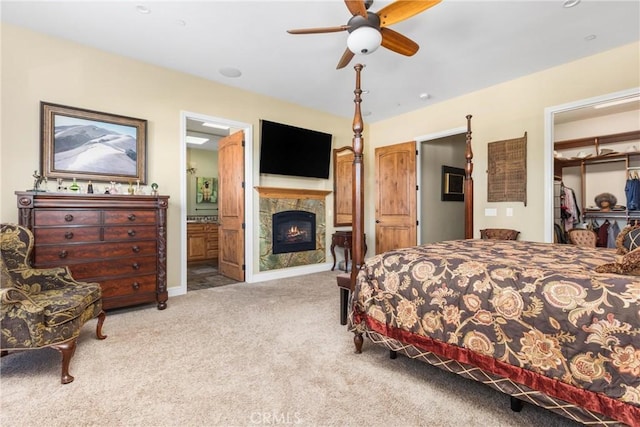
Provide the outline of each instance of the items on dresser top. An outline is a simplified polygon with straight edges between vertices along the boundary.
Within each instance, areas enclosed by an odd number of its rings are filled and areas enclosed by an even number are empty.
[[[20,224],[30,229],[35,236],[33,262],[35,267],[54,267],[65,265],[69,267],[75,279],[90,282],[97,282],[101,284],[104,308],[109,309],[151,302],[156,302],[158,309],[166,309],[168,296],[166,283],[167,219],[168,196],[119,195],[16,192]]]

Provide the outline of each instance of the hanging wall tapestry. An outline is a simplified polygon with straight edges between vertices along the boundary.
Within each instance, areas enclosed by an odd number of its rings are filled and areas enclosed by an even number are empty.
[[[217,203],[217,178],[196,177],[196,203]]]
[[[527,133],[525,132],[523,137],[519,138],[488,143],[488,202],[522,201],[526,207],[526,153]]]

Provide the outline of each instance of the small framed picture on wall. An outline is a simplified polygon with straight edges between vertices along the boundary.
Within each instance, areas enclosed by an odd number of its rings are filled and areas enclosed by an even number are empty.
[[[218,186],[218,182],[217,178],[201,177],[196,177],[196,203],[200,204],[203,203],[217,203],[217,198],[218,194],[217,190]]]
[[[465,174],[464,170],[465,169],[442,165],[442,182],[441,201],[464,201],[464,184]]]

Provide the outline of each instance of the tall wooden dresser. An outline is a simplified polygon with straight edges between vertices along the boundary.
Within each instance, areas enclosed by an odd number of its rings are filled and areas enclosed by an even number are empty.
[[[35,267],[68,266],[74,278],[78,280],[101,283],[103,295],[103,308],[109,309],[156,301],[159,310],[167,308],[166,258],[167,254],[166,227],[168,196],[80,194],[34,192],[16,192],[20,224],[32,230],[35,237],[35,246],[32,261]]]

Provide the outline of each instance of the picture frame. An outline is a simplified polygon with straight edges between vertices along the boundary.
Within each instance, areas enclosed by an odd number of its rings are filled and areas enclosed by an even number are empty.
[[[441,201],[464,201],[464,187],[465,173],[464,169],[442,165],[442,182]]]
[[[196,177],[196,204],[216,204],[218,201],[218,178],[202,177]]]
[[[50,179],[74,179],[108,182],[138,182],[146,185],[146,160],[147,120],[45,102],[41,101],[41,161],[42,175]]]

